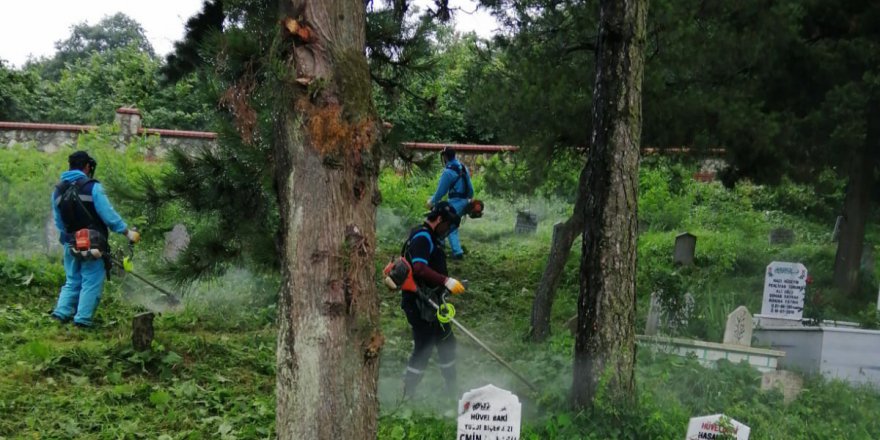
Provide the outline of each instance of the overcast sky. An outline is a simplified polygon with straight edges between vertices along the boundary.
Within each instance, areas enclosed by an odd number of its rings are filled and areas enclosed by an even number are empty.
[[[71,26],[85,21],[93,25],[105,16],[121,12],[138,21],[146,31],[146,35],[158,55],[165,55],[173,48],[173,42],[182,39],[185,21],[200,9],[203,0],[25,0],[7,2],[0,17],[0,58],[20,67],[29,57],[51,56],[55,51],[54,42],[66,39],[70,34]],[[495,20],[483,10],[478,11],[472,0],[450,0],[450,6],[459,10],[455,13],[457,29],[464,32],[475,31],[482,36],[489,36],[497,26]],[[423,5],[432,4],[431,0],[415,0],[416,4]]]

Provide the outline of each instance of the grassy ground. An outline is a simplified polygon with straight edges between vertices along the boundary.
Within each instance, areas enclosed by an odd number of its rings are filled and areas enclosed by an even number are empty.
[[[106,291],[99,315],[104,323],[93,331],[58,324],[45,314],[54,304],[55,292],[21,290],[0,292],[0,320],[4,326],[0,339],[0,405],[0,437],[17,438],[236,438],[270,438],[274,418],[274,328],[266,321],[259,325],[218,329],[194,313],[165,314],[156,318],[157,337],[151,352],[134,353],[130,340],[130,318],[137,310],[121,300],[123,284],[115,284]]]
[[[274,438],[275,288],[278,279],[241,270],[187,288],[182,309],[167,309],[151,290],[131,279],[115,278],[108,286],[98,315],[104,324],[95,331],[84,331],[47,319],[63,277],[57,259],[0,256],[0,439],[67,438],[255,439]],[[456,299],[457,317],[540,388],[534,394],[459,333],[459,385],[466,389],[490,383],[515,391],[524,403],[523,439],[681,438],[689,417],[722,412],[752,427],[752,439],[872,439],[880,437],[880,395],[874,390],[810,379],[798,400],[786,406],[779,392],[761,393],[759,373],[743,365],[720,364],[717,369],[704,369],[694,360],[639,353],[637,371],[638,405],[621,411],[599,402],[593,411],[572,414],[565,406],[570,380],[573,341],[563,324],[575,311],[578,251],[573,255],[563,279],[553,314],[553,335],[546,343],[535,345],[525,342],[533,288],[540,276],[553,222],[565,216],[565,205],[535,202],[512,205],[489,200],[487,217],[465,223],[461,238],[469,251],[466,260],[451,265],[453,275],[469,281],[468,293]],[[696,268],[681,272],[678,286],[693,293],[698,303],[687,334],[717,341],[727,313],[740,303],[757,312],[764,266],[771,261],[803,261],[830,298],[822,311],[830,317],[855,317],[870,304],[861,299],[839,300],[828,287],[830,225],[806,216],[761,209],[762,190],[746,187],[731,192],[714,185],[675,185],[675,173],[654,176],[650,170],[643,180],[641,213],[645,223],[639,246],[639,328],[643,323],[647,300],[658,274],[677,270],[670,263],[673,235],[685,229],[698,235]],[[400,405],[401,374],[411,347],[409,331],[396,296],[380,287],[382,324],[387,340],[381,359],[379,439],[452,439],[455,423],[449,416],[457,396],[443,396],[439,372],[431,366],[416,401]],[[382,175],[386,203],[381,207],[377,271],[398,248],[421,207],[406,201],[425,199],[434,178],[405,181],[391,175]],[[151,351],[137,354],[130,347],[130,317],[146,308],[164,311],[156,320],[156,340]],[[516,208],[529,208],[540,214],[541,224],[535,236],[512,235]],[[795,229],[798,243],[790,248],[765,245],[767,230],[781,224]]]

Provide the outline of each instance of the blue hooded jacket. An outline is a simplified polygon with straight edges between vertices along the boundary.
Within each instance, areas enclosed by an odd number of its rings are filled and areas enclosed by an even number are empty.
[[[92,186],[91,194],[95,208],[100,218],[108,228],[114,232],[123,233],[127,230],[127,225],[118,213],[113,208],[102,186],[99,182],[95,181]],[[63,244],[69,243],[73,238],[64,230],[66,229],[61,217],[59,209],[55,202],[57,196],[56,191],[53,191],[52,198],[53,215],[56,228],[60,232],[59,241]],[[73,182],[88,176],[80,170],[70,170],[61,173],[61,181],[68,182]]]
[[[431,199],[431,204],[435,205],[441,201],[443,197],[450,193],[463,194],[467,197],[457,197],[463,199],[468,199],[473,198],[473,187],[465,167],[456,159],[452,159],[447,163],[446,167],[440,177],[437,190]],[[462,170],[462,175],[459,180],[459,174],[457,170]]]

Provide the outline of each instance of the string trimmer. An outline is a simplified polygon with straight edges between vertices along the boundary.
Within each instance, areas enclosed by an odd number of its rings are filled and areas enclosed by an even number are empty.
[[[503,366],[511,372],[531,389],[536,392],[538,391],[537,387],[531,382],[518,372],[507,362],[497,354],[454,318],[455,310],[453,306],[445,301],[446,294],[444,292],[442,303],[439,305],[430,298],[420,291],[417,292],[420,298],[430,304],[437,312],[437,318],[442,323],[446,323],[451,322],[455,325]]]
[[[121,260],[115,255],[111,254],[111,259],[117,264],[123,267],[123,270],[158,291],[166,297],[170,305],[176,305],[180,303],[179,298],[175,295],[167,290],[159,286],[142,276],[133,271],[134,267],[133,261],[134,253],[134,243],[129,240],[128,255]]]

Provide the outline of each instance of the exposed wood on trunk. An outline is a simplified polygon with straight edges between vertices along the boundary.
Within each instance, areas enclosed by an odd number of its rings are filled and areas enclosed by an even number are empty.
[[[585,170],[585,187],[588,191],[584,212],[584,229],[580,272],[581,276],[572,393],[572,403],[577,408],[588,407],[600,391],[609,404],[626,404],[634,399],[635,332],[635,301],[638,167],[641,124],[641,93],[647,0],[626,1],[602,0],[600,4],[600,21],[596,75],[593,98],[593,134]]]
[[[293,57],[286,61],[295,71],[290,78],[320,78],[322,89],[308,90],[294,80],[279,92],[290,99],[279,111],[273,157],[281,218],[282,285],[279,302],[277,360],[277,403],[276,430],[279,439],[311,439],[376,438],[378,407],[378,356],[383,340],[379,328],[378,298],[373,277],[377,173],[372,158],[376,129],[376,118],[370,100],[371,86],[364,52],[365,4],[357,0],[325,0],[321,1],[282,1],[282,10],[309,30],[308,42],[299,37],[289,41],[294,45]]]

